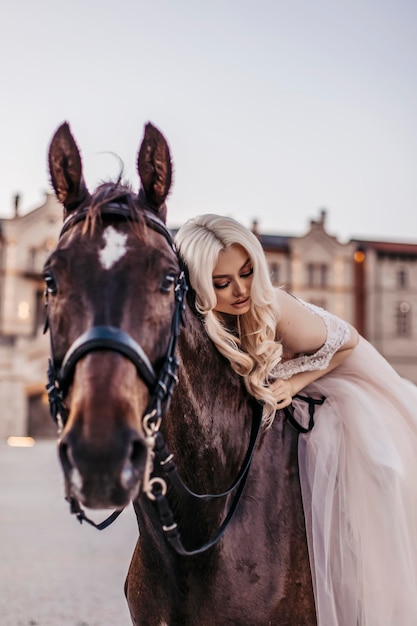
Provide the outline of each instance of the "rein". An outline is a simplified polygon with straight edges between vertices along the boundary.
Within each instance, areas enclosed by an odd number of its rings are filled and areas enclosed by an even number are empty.
[[[162,492],[154,493],[155,502],[165,535],[168,541],[177,553],[186,556],[200,554],[216,544],[223,535],[235,513],[247,479],[262,424],[262,405],[256,401],[254,408],[249,445],[242,465],[232,485],[224,492],[217,494],[198,494],[192,491],[184,484],[177,471],[172,454],[169,454],[161,434],[157,432],[155,440],[155,451],[160,463],[172,486],[186,497],[203,501],[207,501],[227,496],[236,490],[235,494],[227,514],[218,530],[210,540],[202,546],[193,550],[186,550],[183,546],[178,528],[167,500]]]
[[[47,390],[51,415],[61,432],[69,416],[64,398],[72,382],[76,366],[79,360],[91,351],[104,350],[113,350],[125,356],[133,362],[139,375],[149,388],[150,402],[142,419],[148,451],[142,489],[149,499],[155,503],[165,537],[176,552],[182,555],[194,555],[203,552],[214,545],[221,538],[235,513],[247,479],[262,422],[262,406],[255,401],[249,445],[244,460],[236,478],[227,490],[218,494],[197,494],[190,490],[182,481],[160,431],[160,425],[168,410],[174,387],[178,381],[177,374],[179,363],[175,353],[180,329],[184,322],[185,300],[188,287],[183,269],[178,275],[174,291],[175,303],[168,346],[163,365],[158,376],[141,346],[129,335],[120,329],[110,326],[94,326],[77,338],[69,348],[60,365],[54,359],[52,335],[51,340],[51,357],[49,361]],[[184,548],[174,517],[166,497],[167,485],[164,479],[153,475],[155,459],[174,489],[186,497],[206,501],[223,497],[235,492],[228,512],[219,529],[209,541],[199,548],[189,551]],[[114,512],[99,525],[87,517],[78,500],[69,496],[70,512],[75,514],[80,523],[84,521],[100,530],[107,528],[120,514],[123,509]],[[177,256],[170,232],[163,222],[148,210],[142,210],[146,224],[164,237]],[[134,219],[124,204],[110,203],[101,209],[102,215],[122,217],[127,220]],[[74,225],[86,219],[89,207],[69,216],[62,227],[60,238]],[[49,329],[48,312],[48,288],[45,293],[47,315],[44,330]]]

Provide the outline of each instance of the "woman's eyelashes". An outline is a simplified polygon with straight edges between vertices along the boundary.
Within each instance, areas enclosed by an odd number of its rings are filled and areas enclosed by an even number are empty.
[[[231,281],[227,281],[223,283],[218,283],[214,282],[213,285],[215,289],[223,289],[227,288],[230,284]],[[244,279],[249,277],[252,276],[253,272],[253,266],[248,269],[243,271],[239,276]]]
[[[250,267],[250,269],[244,273],[240,274],[241,278],[245,278],[250,277],[253,273],[253,267]]]

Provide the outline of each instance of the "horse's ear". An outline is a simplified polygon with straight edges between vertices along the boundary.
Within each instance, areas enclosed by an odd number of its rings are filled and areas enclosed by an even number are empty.
[[[77,208],[80,204],[90,197],[90,195],[85,184],[82,172],[82,163],[79,150],[71,133],[68,123],[64,122],[56,131],[51,141],[49,149],[49,168],[52,184],[58,199],[64,206],[67,214]]]
[[[168,145],[164,137],[160,131],[149,122],[145,127],[144,137],[140,147],[137,162],[137,168],[142,184],[142,188],[140,194],[144,193],[147,205],[151,207],[158,215],[164,222],[166,218],[166,212],[165,201],[167,197],[171,186],[172,176],[172,167],[170,153]]]

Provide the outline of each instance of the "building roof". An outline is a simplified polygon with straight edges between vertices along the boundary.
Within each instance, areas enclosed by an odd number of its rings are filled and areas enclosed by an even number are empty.
[[[374,250],[377,254],[390,256],[417,257],[417,244],[413,243],[378,241],[373,241],[357,239],[350,240],[361,248]]]
[[[257,233],[257,236],[265,250],[276,251],[282,251],[287,252],[289,248],[288,242],[292,238],[289,236],[277,235],[267,234],[263,234]]]

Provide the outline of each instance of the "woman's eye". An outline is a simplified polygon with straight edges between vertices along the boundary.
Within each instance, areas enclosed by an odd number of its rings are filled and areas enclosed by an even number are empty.
[[[161,292],[170,292],[173,285],[174,285],[175,281],[175,276],[173,275],[168,275],[166,276],[165,276],[161,284],[160,289]]]
[[[251,267],[248,271],[242,274],[241,275],[242,278],[250,277],[253,273],[253,267]]]
[[[46,290],[48,294],[52,294],[52,295],[56,294],[57,290],[57,286],[56,285],[55,280],[52,275],[48,274],[44,274],[44,279],[46,286]]]
[[[214,288],[220,290],[220,289],[224,289],[228,287],[230,283],[231,282],[227,282],[222,284],[214,283],[213,284]]]

